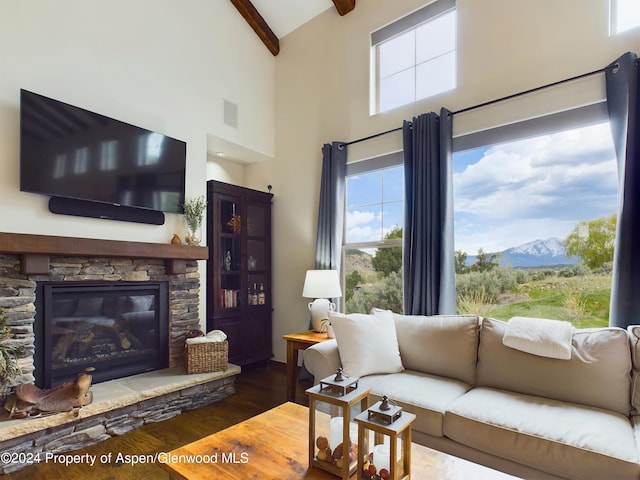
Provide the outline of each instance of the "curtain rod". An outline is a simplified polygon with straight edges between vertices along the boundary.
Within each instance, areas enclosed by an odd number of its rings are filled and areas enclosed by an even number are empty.
[[[403,128],[404,127],[399,127],[387,131],[378,133],[367,137],[362,138],[348,142],[345,142],[343,145],[347,146],[350,145],[382,136],[391,133],[402,130]]]
[[[515,98],[556,86],[573,81],[588,77],[614,69],[619,67],[618,63],[610,66],[572,77],[534,88],[524,91],[503,97],[461,109],[450,114],[453,115],[463,113],[497,103]],[[403,127],[399,127],[355,140],[341,144],[346,146],[354,144],[382,136],[391,133],[402,130]]]
[[[451,113],[453,115],[463,113],[497,103],[515,98],[539,91],[556,86],[573,81],[599,74],[611,69],[612,70],[619,67],[618,63],[614,65],[578,75],[573,77],[568,78],[544,85],[527,90],[503,97],[468,107]]]

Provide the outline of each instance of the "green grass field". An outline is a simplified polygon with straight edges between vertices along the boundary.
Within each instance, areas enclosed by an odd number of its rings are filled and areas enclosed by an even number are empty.
[[[515,316],[536,317],[570,321],[578,328],[598,327],[607,326],[609,317],[609,304],[611,280],[611,275],[586,275],[567,278],[553,276],[519,285],[508,295],[504,295],[495,303],[487,303],[477,299],[473,300],[459,298],[458,303],[460,313],[474,313],[506,321]]]

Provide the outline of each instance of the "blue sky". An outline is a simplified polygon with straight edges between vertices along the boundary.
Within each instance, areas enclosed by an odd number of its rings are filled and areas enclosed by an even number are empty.
[[[403,225],[404,172],[401,166],[349,177],[347,191],[347,225],[346,238],[348,242],[356,242],[379,241],[394,227]]]
[[[455,248],[474,256],[480,247],[486,252],[496,252],[535,240],[555,237],[564,239],[581,220],[588,220],[615,213],[617,201],[617,169],[608,123],[597,125],[454,154],[454,174]]]
[[[579,222],[613,214],[616,210],[617,198],[617,169],[608,123],[456,153],[453,167],[455,248],[474,256],[481,247],[486,252],[497,252],[535,240],[556,237],[563,240]],[[348,242],[378,241],[395,226],[403,224],[403,189],[404,179],[402,166],[348,177],[347,219],[346,237]]]

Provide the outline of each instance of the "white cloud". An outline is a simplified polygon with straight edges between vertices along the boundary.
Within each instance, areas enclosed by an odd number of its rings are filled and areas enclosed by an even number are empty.
[[[379,241],[382,237],[382,216],[381,212],[377,212],[357,210],[354,210],[346,213],[346,231],[345,238],[348,243],[372,241]]]
[[[475,254],[480,247],[489,252],[516,246],[538,238],[565,237],[578,221],[610,214],[615,211],[617,188],[617,169],[607,123],[601,125],[493,146],[486,150],[481,158],[454,174],[454,196],[456,248]]]
[[[347,227],[355,227],[361,225],[365,225],[371,222],[376,221],[380,221],[381,215],[375,212],[354,210],[346,213],[346,223]]]

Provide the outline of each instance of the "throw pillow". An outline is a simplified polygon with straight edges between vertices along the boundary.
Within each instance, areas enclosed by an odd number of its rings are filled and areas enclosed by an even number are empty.
[[[329,311],[329,319],[334,330],[343,369],[345,373],[352,377],[360,377],[373,374],[395,373],[405,370],[401,361],[393,316],[389,311],[388,315],[344,314]]]

